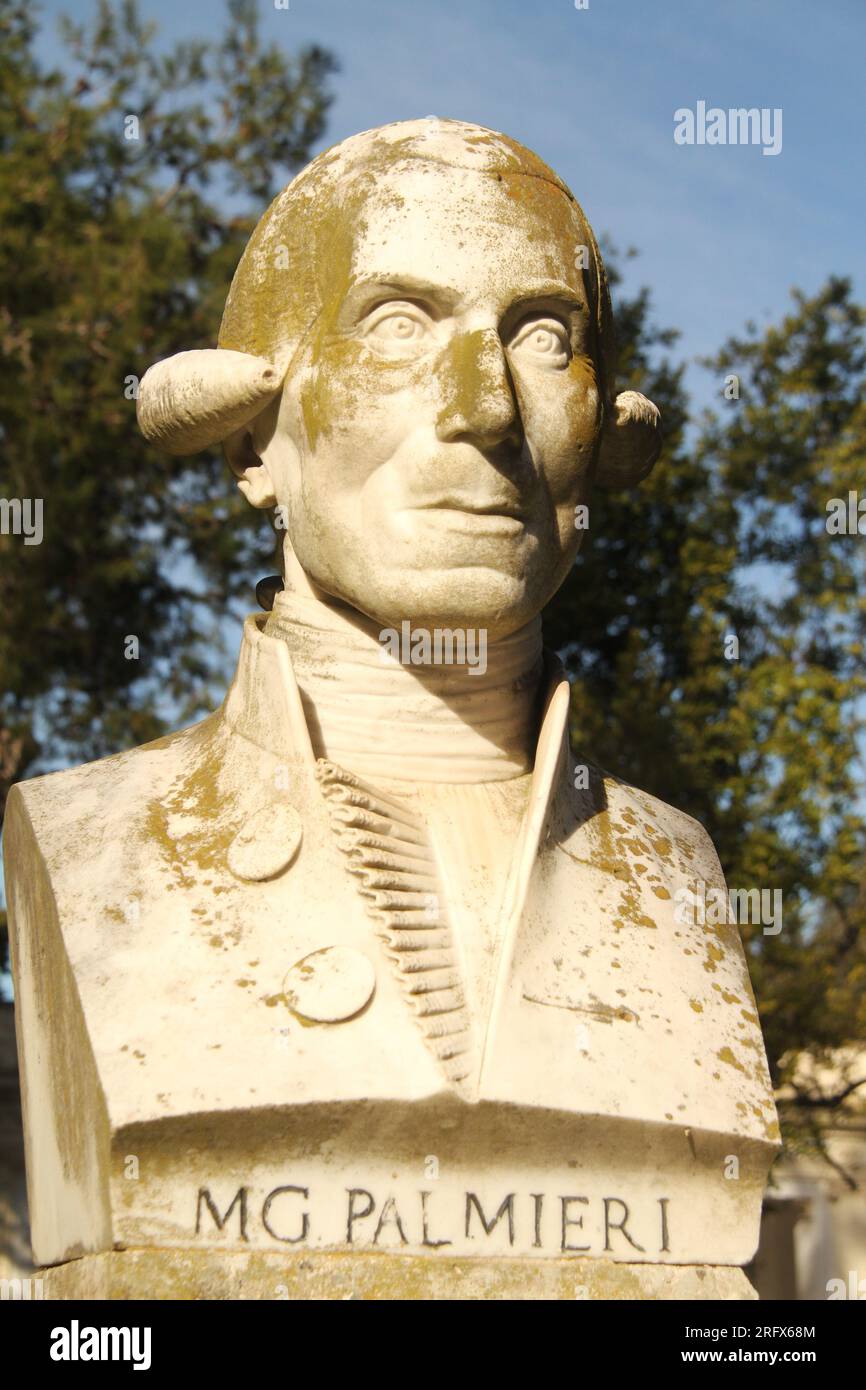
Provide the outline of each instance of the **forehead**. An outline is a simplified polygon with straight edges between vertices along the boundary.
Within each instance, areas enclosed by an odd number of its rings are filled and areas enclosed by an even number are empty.
[[[458,303],[495,302],[504,308],[511,299],[536,292],[545,285],[564,285],[582,297],[584,280],[575,254],[583,239],[580,218],[568,197],[547,179],[519,173],[490,174],[424,161],[413,161],[391,171],[353,203],[347,291],[369,282],[426,284],[449,292]]]

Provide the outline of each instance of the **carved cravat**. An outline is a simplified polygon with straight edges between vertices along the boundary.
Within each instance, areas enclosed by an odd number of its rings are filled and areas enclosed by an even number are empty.
[[[398,973],[404,995],[416,1015],[425,1040],[439,1062],[446,1078],[459,1088],[475,1068],[472,1029],[452,931],[425,825],[406,803],[400,804],[364,783],[354,775],[322,759],[316,766],[320,783],[331,808],[332,820],[338,841],[389,958]]]
[[[543,668],[540,620],[534,620],[505,640],[485,644],[483,669],[460,664],[403,666],[390,659],[376,623],[351,610],[288,589],[277,596],[264,633],[285,641],[303,704],[306,723],[315,752],[369,780],[476,784],[520,776],[531,768],[538,722],[538,694]]]

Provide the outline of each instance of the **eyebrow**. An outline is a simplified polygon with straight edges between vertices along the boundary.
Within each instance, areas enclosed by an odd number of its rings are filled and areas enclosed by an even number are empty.
[[[407,299],[420,298],[431,299],[450,308],[456,304],[460,297],[458,290],[452,286],[433,285],[422,279],[407,274],[395,279],[383,279],[375,276],[360,279],[350,286],[344,302],[347,307],[380,297],[393,297]]]
[[[380,297],[414,298],[428,299],[452,309],[462,297],[455,286],[434,285],[425,280],[406,274],[394,279],[384,279],[374,276],[360,279],[351,286],[344,301],[343,310],[348,310]],[[528,286],[506,307],[505,314],[531,303],[541,301],[555,301],[567,310],[584,313],[588,308],[587,302],[574,287],[557,280],[544,280]]]
[[[520,294],[508,308],[513,309],[535,301],[554,300],[573,311],[586,312],[588,308],[587,302],[574,287],[559,281],[554,280],[540,282]]]

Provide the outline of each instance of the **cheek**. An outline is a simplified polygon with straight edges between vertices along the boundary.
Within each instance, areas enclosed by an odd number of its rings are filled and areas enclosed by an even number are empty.
[[[299,420],[309,455],[323,451],[342,454],[350,450],[354,456],[346,460],[353,473],[366,474],[389,454],[418,418],[419,398],[430,392],[429,373],[417,363],[384,362],[355,341],[333,340],[315,353],[304,371],[298,394]]]
[[[523,382],[520,392],[525,431],[555,504],[577,501],[586,491],[601,425],[602,409],[594,371],[591,364],[575,358],[565,373],[535,374],[535,380]]]

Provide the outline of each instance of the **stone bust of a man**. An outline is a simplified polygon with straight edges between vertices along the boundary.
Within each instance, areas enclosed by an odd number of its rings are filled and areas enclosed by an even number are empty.
[[[238,671],[222,709],[192,728],[106,761],[28,782],[10,799],[7,841],[35,1250],[44,1263],[120,1244],[458,1255],[589,1256],[613,1262],[735,1266],[752,1255],[765,1170],[775,1153],[775,1112],[742,949],[734,927],[681,926],[672,907],[678,890],[723,882],[707,833],[685,815],[595,769],[591,749],[570,749],[568,683],[542,644],[540,613],[574,563],[593,486],[633,486],[654,466],[661,440],[658,410],[634,391],[616,395],[613,325],[602,259],[585,215],[561,180],[531,152],[492,130],[430,117],[359,134],[316,158],[265,212],[237,269],[214,351],[185,353],[152,367],[140,385],[139,423],[150,440],[179,455],[221,443],[246,499],[276,516],[284,537],[282,585],[267,612],[247,620]],[[140,1177],[123,1180],[128,1154],[139,1156]],[[738,1182],[724,1181],[729,1156],[738,1158]]]

